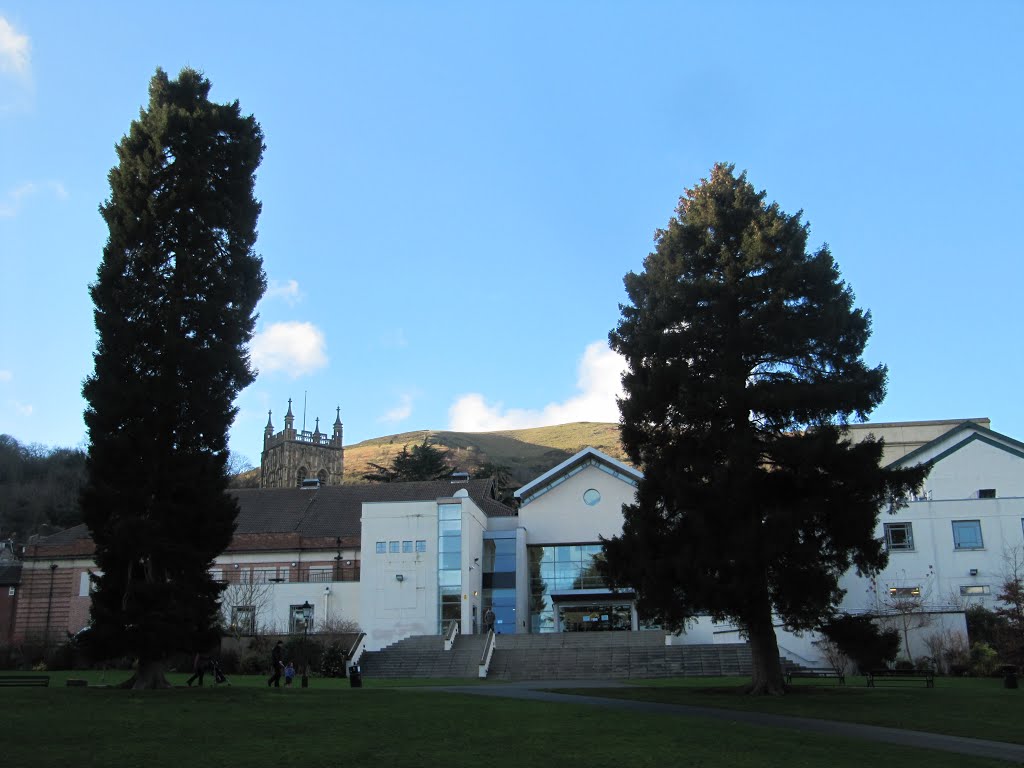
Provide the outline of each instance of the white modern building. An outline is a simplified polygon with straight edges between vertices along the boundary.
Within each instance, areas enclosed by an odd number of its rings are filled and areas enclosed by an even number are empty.
[[[339,619],[356,623],[366,634],[366,650],[375,650],[414,635],[439,635],[454,621],[463,633],[480,632],[487,609],[493,609],[498,634],[640,630],[633,593],[606,589],[592,564],[602,539],[621,533],[623,504],[632,502],[641,473],[593,448],[586,448],[516,491],[518,510],[496,502],[491,481],[464,478],[424,483],[237,490],[241,510],[234,542],[217,561],[213,575],[230,585],[224,596],[233,624],[251,630],[302,632],[307,623],[302,610],[312,608],[312,629]],[[933,466],[921,494],[895,515],[882,515],[877,533],[891,552],[889,566],[873,580],[845,577],[845,611],[878,611],[909,595],[925,602],[936,621],[916,631],[922,644],[927,631],[964,629],[962,607],[971,600],[992,606],[1009,556],[1024,547],[1024,444],[991,430],[987,420],[855,425],[852,440],[871,434],[886,440],[886,461],[904,466],[927,462]],[[87,619],[91,542],[83,526],[34,543],[26,554],[14,636],[79,630]],[[701,620],[671,643],[736,642],[737,628]],[[813,636],[796,637],[778,628],[781,649],[798,660],[821,662]]]

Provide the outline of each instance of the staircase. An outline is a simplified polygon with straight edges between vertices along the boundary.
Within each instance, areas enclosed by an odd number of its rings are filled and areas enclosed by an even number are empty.
[[[751,651],[748,644],[665,645],[662,631],[619,632],[499,635],[487,679],[510,681],[552,679],[616,679],[691,676],[749,676],[752,671]],[[381,678],[476,678],[485,638],[481,635],[459,635],[449,653],[444,651],[441,636],[420,636],[406,639],[377,652],[365,652],[361,661],[364,676]],[[799,667],[783,657],[783,671]]]
[[[376,652],[366,652],[362,655],[360,663],[364,676],[374,678],[477,678],[480,659],[483,652],[485,635],[457,635],[450,651],[444,651],[444,639],[440,636],[418,636],[405,639]]]

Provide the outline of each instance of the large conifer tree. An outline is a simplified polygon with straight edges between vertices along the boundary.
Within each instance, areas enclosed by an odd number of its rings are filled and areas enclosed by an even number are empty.
[[[135,656],[139,669],[130,684],[142,688],[166,686],[162,664],[170,653],[198,648],[215,637],[220,587],[209,575],[212,560],[230,544],[238,505],[226,492],[227,433],[236,413],[234,399],[253,379],[246,348],[253,332],[256,305],[266,288],[261,259],[253,252],[260,205],[254,197],[254,180],[264,150],[262,130],[252,116],[242,116],[238,103],[219,104],[209,101],[210,81],[187,68],[173,81],[160,69],[151,81],[149,103],[116,148],[120,163],[109,172],[111,197],[100,209],[110,231],[96,282],[90,287],[98,336],[94,372],[83,384],[89,440],[86,486],[82,495],[83,515],[95,543],[97,568],[89,642],[95,654]]]
[[[806,252],[807,226],[766,199],[729,165],[722,164],[681,198],[676,215],[656,237],[656,250],[645,259],[643,272],[624,278],[629,300],[609,340],[628,362],[620,408],[622,441],[631,460],[645,472],[634,505],[625,507],[623,534],[607,542],[605,572],[614,582],[637,588],[640,611],[675,628],[699,613],[736,622],[749,638],[754,659],[753,692],[779,693],[784,689],[772,616],[794,629],[808,629],[833,612],[842,596],[838,578],[851,567],[870,574],[883,567],[887,555],[873,533],[882,507],[895,508],[923,476],[922,470],[880,469],[882,443],[870,439],[852,446],[842,431],[849,418],[863,419],[885,396],[886,368],[866,366],[861,357],[870,333],[870,315],[858,309],[827,248]]]

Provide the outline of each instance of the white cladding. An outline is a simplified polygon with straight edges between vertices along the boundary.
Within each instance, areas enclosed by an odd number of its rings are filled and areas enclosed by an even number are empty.
[[[612,475],[597,466],[590,465],[522,506],[519,512],[519,525],[525,529],[527,546],[569,543],[597,543],[601,536],[609,538],[622,532],[622,506],[635,500],[635,487],[621,478]],[[583,496],[592,489],[601,495],[595,504],[589,506]]]
[[[481,617],[480,588],[483,531],[486,527],[486,516],[467,495],[460,498],[407,502],[364,503],[362,513],[362,543],[359,622],[366,635],[366,650],[376,650],[410,636],[441,634],[439,605],[438,562],[438,504],[457,504],[461,505],[462,541],[461,572],[462,596],[462,627],[467,628]],[[403,551],[403,542],[412,542],[412,552]],[[422,551],[417,551],[416,542],[423,542]],[[384,553],[378,552],[378,543],[383,544]]]

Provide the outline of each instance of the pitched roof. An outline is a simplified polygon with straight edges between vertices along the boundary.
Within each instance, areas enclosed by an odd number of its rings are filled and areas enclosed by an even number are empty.
[[[976,440],[1008,452],[1020,458],[1024,458],[1024,443],[987,428],[976,422],[965,421],[953,429],[922,445],[894,462],[889,466],[912,466],[919,463],[927,462],[935,463]]]
[[[513,516],[516,511],[492,499],[493,479],[472,479],[464,482],[453,482],[449,480],[332,486],[325,486],[315,489],[240,489],[233,492],[239,502],[240,508],[236,530],[237,534],[296,533],[304,537],[360,537],[362,503],[420,501],[451,497],[461,489],[465,489],[472,500],[489,516]]]
[[[643,476],[640,471],[592,447],[588,446],[560,464],[514,492],[515,497],[521,499],[524,505],[588,465],[594,465],[635,486]]]
[[[280,534],[289,535],[290,546],[296,546],[301,539],[324,538],[341,538],[349,544],[358,543],[361,533],[362,503],[420,501],[452,497],[462,489],[489,516],[514,516],[517,511],[493,499],[494,479],[472,479],[467,481],[440,480],[436,481],[334,486],[325,486],[314,489],[238,489],[229,492],[238,499],[240,511],[236,521],[235,540],[244,540],[243,549],[257,539],[265,539],[267,546],[286,541]],[[30,556],[38,553],[38,549],[66,548],[74,544],[91,543],[87,526],[81,524],[47,537],[39,537],[30,542]]]

